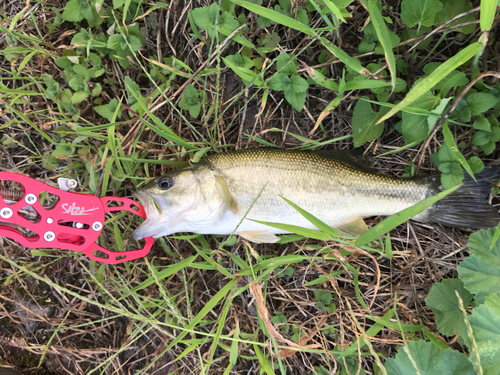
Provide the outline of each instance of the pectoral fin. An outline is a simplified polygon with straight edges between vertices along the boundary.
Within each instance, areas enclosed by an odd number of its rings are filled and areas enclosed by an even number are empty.
[[[368,229],[362,217],[358,217],[354,219],[341,225],[334,226],[336,227],[334,228],[338,230],[341,232],[346,235],[354,236],[358,236],[363,233],[367,231]]]
[[[239,211],[239,207],[238,203],[234,197],[231,193],[228,183],[226,179],[220,176],[215,176],[216,184],[216,188],[217,192],[228,208],[232,212],[237,215]]]
[[[257,243],[274,243],[281,239],[280,238],[272,233],[271,232],[270,230],[259,230],[255,231],[242,231],[238,233],[244,238],[250,241]]]

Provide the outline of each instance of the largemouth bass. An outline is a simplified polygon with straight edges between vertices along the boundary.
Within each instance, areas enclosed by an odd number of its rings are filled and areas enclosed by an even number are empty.
[[[227,235],[233,233],[255,242],[275,242],[280,238],[275,235],[288,232],[258,223],[253,220],[281,223],[316,229],[308,220],[281,198],[285,197],[324,222],[346,234],[357,235],[367,230],[363,217],[394,214],[442,191],[438,175],[409,179],[400,179],[383,176],[371,167],[366,167],[348,153],[336,151],[321,151],[317,152],[271,149],[249,149],[216,154],[202,158],[199,163],[176,169],[155,179],[137,192],[137,196],[145,208],[148,217],[133,234],[134,239],[165,236],[180,232]],[[496,226],[500,219],[497,210],[485,201],[492,185],[491,180],[500,177],[500,167],[487,167],[481,174],[476,175],[477,183],[467,176],[460,188],[413,218],[418,221],[440,223],[451,226],[477,228]]]

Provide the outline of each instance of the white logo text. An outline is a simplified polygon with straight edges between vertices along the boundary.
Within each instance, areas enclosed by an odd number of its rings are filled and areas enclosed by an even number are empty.
[[[76,206],[76,202],[71,205],[67,203],[65,203],[61,205],[64,214],[69,214],[73,216],[80,215],[90,215],[95,211],[99,209],[98,207],[91,208],[89,209],[85,209],[85,207],[80,207]]]

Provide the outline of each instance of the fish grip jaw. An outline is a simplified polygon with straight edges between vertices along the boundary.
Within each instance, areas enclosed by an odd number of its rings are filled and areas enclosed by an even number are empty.
[[[96,243],[82,251],[89,258],[102,263],[111,264],[118,264],[129,261],[144,257],[148,254],[152,246],[154,241],[152,237],[148,237],[144,239],[146,243],[142,249],[128,250],[130,251],[115,252],[104,248]]]
[[[127,211],[144,218],[146,217],[144,208],[132,199],[116,197],[99,198],[91,194],[68,192],[46,184],[26,176],[9,172],[0,172],[0,181],[16,182],[23,189],[16,191],[15,201],[12,200],[13,195],[7,196],[5,186],[0,193],[0,236],[7,237],[28,248],[46,249],[50,248],[65,249],[84,253],[92,259],[109,264],[116,264],[139,258],[147,255],[153,244],[153,238],[146,238],[144,247],[140,249],[121,252],[114,252],[106,249],[96,243],[104,227],[105,213],[115,211]],[[42,198],[49,195],[54,198],[55,203],[46,208],[41,202]],[[29,220],[20,213],[33,215],[37,220]],[[113,201],[122,206],[107,206]],[[22,233],[20,229],[31,234]],[[100,256],[94,254],[106,254]]]
[[[96,243],[84,250],[83,253],[90,258],[97,261],[108,264],[117,264],[133,260],[144,257],[148,254],[154,242],[153,237],[148,237],[144,239],[146,243],[142,249],[128,250],[130,251],[115,252],[104,248]],[[105,212],[126,211],[130,212],[143,218],[146,218],[146,213],[143,207],[132,199],[117,197],[105,197],[100,199],[103,204]],[[109,204],[114,202],[123,204],[120,206],[109,206]]]

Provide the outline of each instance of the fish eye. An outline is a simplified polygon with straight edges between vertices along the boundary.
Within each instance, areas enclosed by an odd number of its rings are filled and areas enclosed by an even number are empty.
[[[174,184],[173,180],[169,177],[163,177],[159,180],[158,184],[159,188],[163,190],[166,190],[172,187]]]

